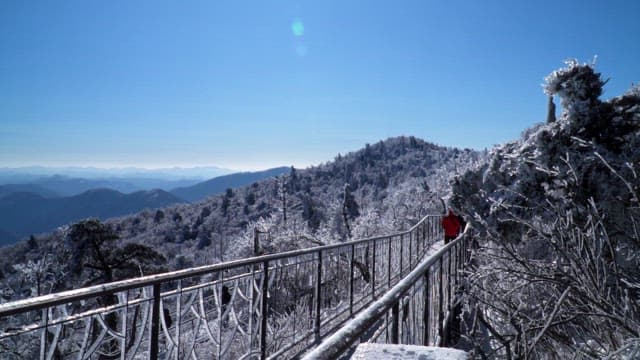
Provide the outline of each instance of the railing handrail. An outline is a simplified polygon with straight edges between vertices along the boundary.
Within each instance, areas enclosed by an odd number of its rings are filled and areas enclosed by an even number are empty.
[[[357,340],[366,331],[396,303],[402,298],[405,294],[420,278],[424,276],[425,272],[445,255],[453,247],[463,240],[465,234],[468,227],[467,225],[464,232],[454,240],[445,245],[433,254],[427,257],[406,276],[390,289],[380,298],[374,302],[367,308],[360,312],[337,331],[328,337],[312,350],[305,355],[301,360],[321,360],[336,359]]]
[[[440,217],[441,215],[430,214],[425,216],[417,223],[407,230],[391,234],[361,239],[335,244],[325,245],[308,248],[253,257],[169,272],[145,276],[82,288],[69,290],[0,304],[0,318],[20,313],[87,299],[111,294],[136,288],[155,285],[162,283],[179,280],[190,277],[197,276],[244,266],[254,265],[290,257],[299,256],[351,245],[375,241],[381,239],[401,236],[412,232],[430,217]]]

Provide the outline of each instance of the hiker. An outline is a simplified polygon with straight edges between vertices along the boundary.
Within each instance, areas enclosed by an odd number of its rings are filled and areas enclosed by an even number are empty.
[[[449,214],[442,219],[442,226],[444,230],[445,236],[444,241],[445,245],[449,243],[452,240],[456,238],[459,234],[461,229],[461,225],[458,216],[455,215],[452,209],[449,209]]]

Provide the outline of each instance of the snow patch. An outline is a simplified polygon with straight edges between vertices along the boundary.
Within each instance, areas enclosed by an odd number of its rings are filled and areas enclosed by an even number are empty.
[[[463,351],[455,349],[412,345],[394,345],[384,344],[362,343],[357,348],[350,360],[368,360],[372,359],[381,360],[402,360],[406,359],[427,360],[464,360],[468,359],[468,354]]]

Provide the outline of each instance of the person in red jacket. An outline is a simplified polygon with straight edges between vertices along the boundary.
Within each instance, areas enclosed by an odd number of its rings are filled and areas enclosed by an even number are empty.
[[[456,238],[459,234],[461,229],[461,225],[458,217],[454,214],[453,210],[449,209],[449,214],[442,219],[442,226],[444,230],[445,236],[444,243],[447,244],[452,240]]]

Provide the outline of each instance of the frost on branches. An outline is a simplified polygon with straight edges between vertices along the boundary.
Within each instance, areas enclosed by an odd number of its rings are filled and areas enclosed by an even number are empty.
[[[606,82],[601,80],[600,74],[595,72],[593,66],[586,64],[581,64],[575,59],[565,61],[566,67],[555,71],[545,78],[544,92],[548,95],[559,95],[562,100],[562,107],[569,108],[581,102],[593,103],[596,102],[602,93],[602,88]]]
[[[486,165],[457,179],[453,189],[453,204],[472,218],[478,241],[474,270],[469,273],[468,300],[469,339],[475,344],[476,355],[492,358],[636,358],[640,356],[640,172],[640,93],[635,88],[621,96],[605,101],[599,99],[604,83],[592,65],[570,61],[565,68],[555,71],[546,78],[545,93],[561,97],[563,112],[557,122],[539,125],[525,132],[521,139],[494,149]]]

